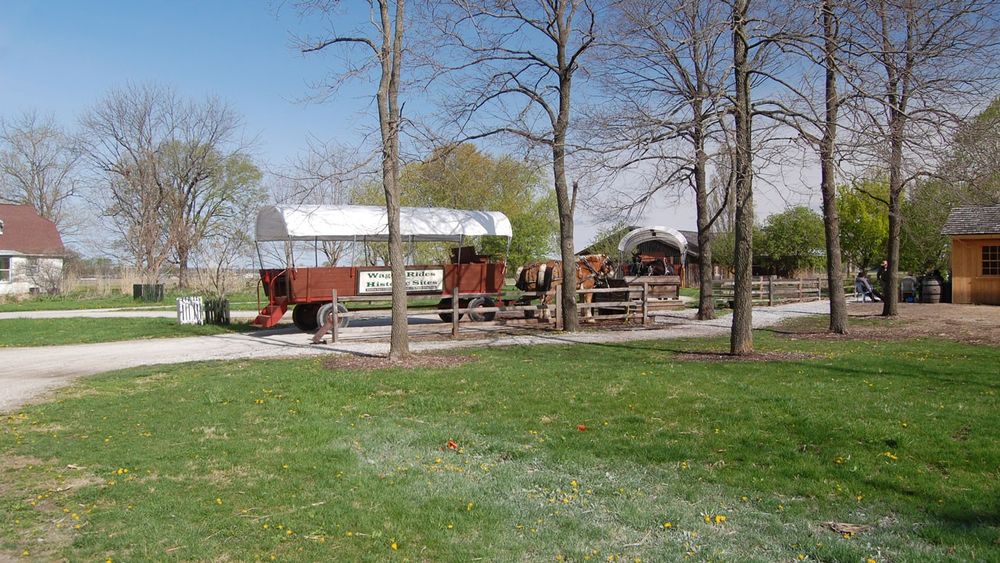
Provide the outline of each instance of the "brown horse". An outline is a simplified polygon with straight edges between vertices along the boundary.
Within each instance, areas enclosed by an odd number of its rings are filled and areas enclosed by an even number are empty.
[[[562,262],[557,260],[551,260],[547,262],[527,265],[519,270],[515,286],[522,291],[539,292],[545,292],[541,299],[542,305],[547,305],[550,298],[558,289],[562,282]],[[591,289],[607,284],[606,280],[613,270],[609,258],[604,254],[580,256],[576,262],[576,276],[575,285],[577,289]],[[593,303],[593,293],[586,293],[583,301],[588,304]],[[592,320],[593,311],[591,307],[586,307],[585,318]],[[543,319],[548,317],[548,309],[544,308],[542,314]]]

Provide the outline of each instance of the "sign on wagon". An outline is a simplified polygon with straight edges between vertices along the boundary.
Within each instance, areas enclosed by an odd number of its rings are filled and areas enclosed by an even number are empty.
[[[444,268],[433,268],[431,269],[415,269],[406,271],[406,291],[410,293],[431,292],[442,292],[444,285]],[[358,278],[358,295],[375,294],[387,294],[392,292],[392,275],[390,270],[376,270],[374,271],[360,271]]]

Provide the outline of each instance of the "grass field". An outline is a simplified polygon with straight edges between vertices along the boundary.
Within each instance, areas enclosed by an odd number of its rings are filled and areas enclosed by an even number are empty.
[[[0,319],[0,347],[47,346],[145,339],[212,335],[231,332],[244,332],[252,329],[248,323],[234,323],[228,326],[208,325],[179,325],[175,319],[167,318],[67,318],[63,319]]]
[[[677,353],[725,349],[722,340],[507,348],[457,355],[447,368],[364,372],[330,371],[321,359],[197,364],[137,369],[91,378],[52,401],[5,416],[0,437],[0,556],[79,560],[138,560],[551,561],[994,561],[1000,558],[1000,507],[998,503],[1000,350],[931,340],[904,342],[820,342],[786,339],[759,331],[757,349],[792,354],[777,362],[693,361]],[[834,532],[828,522],[869,526],[857,533]]]
[[[49,296],[45,295],[17,300],[0,301],[0,312],[44,311],[59,310],[139,308],[168,309],[175,309],[175,298],[182,296],[197,295],[192,291],[183,292],[171,291],[165,295],[163,302],[147,302],[136,300],[130,295],[121,294],[103,295],[81,292],[77,292],[61,295]],[[257,300],[256,294],[252,292],[242,292],[229,297],[233,310],[256,310]]]

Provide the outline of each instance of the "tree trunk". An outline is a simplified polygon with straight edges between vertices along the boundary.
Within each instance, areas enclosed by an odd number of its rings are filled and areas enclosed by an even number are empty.
[[[189,278],[189,249],[180,247],[177,248],[178,264],[178,289],[187,289],[189,286],[188,276]]]
[[[836,183],[834,157],[836,142],[838,111],[840,102],[836,82],[837,78],[836,57],[837,41],[833,9],[833,0],[823,0],[823,24],[824,28],[826,112],[823,135],[820,148],[821,168],[821,186],[826,243],[828,288],[830,297],[830,308],[829,331],[839,334],[846,334],[848,330],[846,298],[842,289],[842,261],[839,237],[839,217],[836,199]]]
[[[710,212],[708,200],[708,186],[706,170],[707,164],[707,157],[704,146],[704,119],[702,115],[700,101],[695,101],[695,117],[696,121],[693,133],[693,142],[695,150],[694,175],[695,183],[697,224],[699,251],[698,263],[699,267],[699,304],[697,316],[698,320],[709,320],[715,318],[711,250],[711,227]]]
[[[398,101],[405,1],[397,0],[394,24],[389,15],[389,0],[379,0],[382,24],[383,41],[380,55],[382,71],[377,95],[382,145],[382,173],[388,221],[388,241],[389,259],[392,278],[392,317],[389,359],[396,361],[404,359],[409,355],[407,323],[407,299],[404,255],[400,227],[399,140],[400,112]]]
[[[890,140],[889,178],[888,235],[887,252],[888,270],[882,281],[883,305],[883,316],[894,316],[898,314],[898,295],[896,289],[898,285],[898,264],[900,252],[900,242],[902,218],[901,213],[901,201],[903,186],[902,169],[905,116],[903,111],[892,109],[890,113]]]
[[[564,144],[565,134],[556,133],[556,141],[553,146],[553,168],[558,211],[560,222],[560,252],[562,264],[562,274],[563,282],[560,289],[562,295],[561,312],[564,331],[576,331],[579,327],[579,314],[576,297],[576,261],[574,245],[574,219],[573,198],[569,192],[565,169],[565,148]]]
[[[574,244],[574,215],[576,199],[576,183],[571,194],[565,168],[566,150],[566,139],[570,121],[572,75],[575,69],[567,59],[567,48],[569,44],[571,30],[570,19],[572,15],[566,16],[567,2],[557,3],[555,17],[559,23],[558,27],[559,37],[556,56],[559,73],[559,107],[553,127],[553,168],[558,210],[560,221],[560,249],[563,274],[561,313],[564,331],[576,331],[579,327],[579,313],[576,296],[576,260]]]
[[[733,43],[735,86],[735,135],[736,139],[735,156],[735,238],[734,261],[734,299],[731,335],[731,353],[736,355],[753,353],[752,319],[752,242],[754,219],[752,191],[752,164],[748,48],[746,22],[748,10],[748,0],[735,0],[733,8]]]

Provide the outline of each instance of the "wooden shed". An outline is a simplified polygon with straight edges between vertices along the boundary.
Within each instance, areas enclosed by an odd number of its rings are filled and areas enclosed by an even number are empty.
[[[952,299],[953,303],[1000,305],[1000,205],[981,207],[960,207],[952,209],[941,233],[952,237],[951,265],[952,269]]]

